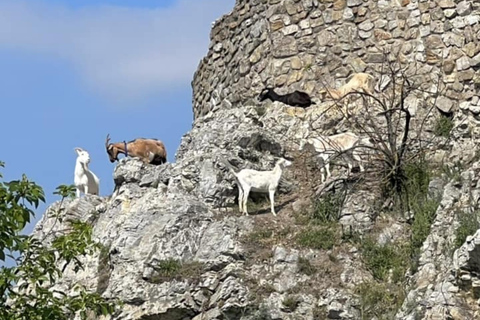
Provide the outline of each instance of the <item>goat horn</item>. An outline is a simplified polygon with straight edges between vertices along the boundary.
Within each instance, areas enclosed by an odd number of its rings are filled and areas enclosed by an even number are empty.
[[[109,144],[110,138],[109,134],[107,134],[105,146],[106,146],[107,149]]]

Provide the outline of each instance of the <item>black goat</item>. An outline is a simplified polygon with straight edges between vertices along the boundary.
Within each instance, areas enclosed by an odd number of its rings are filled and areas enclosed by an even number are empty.
[[[295,90],[294,92],[283,95],[278,94],[274,92],[273,88],[267,88],[263,89],[261,93],[258,97],[258,101],[262,101],[266,99],[269,99],[273,101],[279,101],[285,104],[296,107],[308,108],[310,105],[315,104],[307,93]]]

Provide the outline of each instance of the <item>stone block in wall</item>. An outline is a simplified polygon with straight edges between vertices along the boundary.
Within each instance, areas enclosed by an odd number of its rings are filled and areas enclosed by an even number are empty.
[[[464,17],[455,17],[455,18],[450,20],[451,25],[452,23],[453,28],[459,29],[463,29],[466,25],[466,23]]]
[[[261,45],[257,47],[250,56],[249,59],[250,63],[254,64],[258,62],[261,58],[264,52],[264,47]]]
[[[327,30],[324,30],[320,32],[317,37],[319,47],[320,46],[334,45],[334,40],[336,39],[335,35],[331,32]]]
[[[456,7],[456,11],[460,16],[464,16],[468,15],[472,12],[472,8],[471,3],[464,1],[460,2],[459,2]]]
[[[287,75],[281,75],[277,77],[276,76],[274,83],[275,81],[275,85],[276,87],[280,87],[284,85],[285,85],[285,82],[286,84],[288,78]]]
[[[454,61],[450,60],[445,60],[443,63],[443,69],[446,74],[451,74],[454,70],[456,65]]]
[[[432,20],[441,20],[445,17],[444,12],[441,8],[437,7],[430,11],[430,16]]]
[[[347,1],[345,0],[334,0],[333,5],[333,9],[336,10],[342,10],[346,8],[347,6]]]
[[[477,24],[480,20],[480,15],[476,14],[474,15],[470,15],[465,17],[465,23],[468,25],[473,25]]]
[[[465,36],[465,40],[467,44],[473,42],[477,42],[476,40],[476,36],[474,31],[472,27],[470,26],[466,26],[463,31],[463,35]],[[480,27],[480,26],[476,26],[479,27]]]
[[[358,6],[362,4],[363,4],[363,0],[347,0],[347,6],[350,7]]]
[[[367,64],[360,58],[355,58],[348,61],[347,64],[350,65],[355,72],[363,72],[366,70]]]
[[[457,11],[454,9],[446,9],[442,12],[444,12],[445,17],[450,19],[455,17],[457,15]]]
[[[338,68],[342,65],[343,61],[342,59],[336,56],[332,56],[328,61],[328,62],[327,66],[330,72],[332,72]]]
[[[297,70],[301,69],[302,65],[302,63],[299,57],[297,56],[293,56],[290,61],[291,67],[292,69]]]
[[[287,12],[289,15],[293,15],[299,12],[303,11],[303,7],[301,3],[294,3],[297,1],[290,0],[286,0],[284,3],[285,8]]]
[[[277,39],[274,40],[273,43],[272,51],[273,57],[278,58],[283,58],[290,57],[294,55],[298,54],[297,42],[293,36],[286,36],[288,37],[284,37]]]
[[[440,8],[445,9],[451,8],[455,8],[456,6],[455,2],[452,0],[441,0],[437,3]]]
[[[374,28],[374,24],[369,20],[366,20],[358,25],[358,29],[362,30],[363,31],[369,31],[373,29]]]
[[[450,20],[445,20],[443,24],[443,28],[444,32],[451,31],[452,31],[453,27],[452,22],[451,24]]]
[[[299,51],[313,54],[317,52],[318,52],[318,48],[316,47],[316,43],[315,39],[309,37],[305,37],[298,40],[298,49]]]
[[[416,27],[420,25],[421,21],[421,17],[419,16],[412,16],[408,18],[406,22],[409,27]]]
[[[369,11],[367,8],[363,7],[358,7],[358,9],[356,8],[354,9],[357,9],[357,16],[361,17],[366,16]]]
[[[445,46],[443,42],[442,37],[438,35],[432,35],[428,37],[427,37],[425,41],[426,43],[426,47],[432,49],[444,48]]]
[[[243,60],[241,62],[240,60],[239,71],[240,75],[243,76],[247,74],[250,70],[250,65],[249,61]]]
[[[472,80],[474,76],[475,72],[471,69],[469,69],[464,71],[458,72],[458,80],[463,82]]]
[[[358,31],[358,35],[362,40],[369,39],[372,35],[373,33],[370,31],[365,31],[360,30]]]
[[[343,19],[344,15],[344,11],[333,11],[332,14],[332,20],[335,21],[339,21]],[[352,16],[353,18],[353,15]]]
[[[470,66],[472,67],[476,67],[480,66],[480,53],[476,55],[471,59],[470,60]],[[477,48],[478,50],[478,47]]]
[[[458,71],[465,70],[469,68],[470,68],[470,59],[466,56],[461,56],[456,62],[456,66]]]
[[[462,49],[462,50],[467,56],[472,57],[478,52],[478,48],[480,48],[473,42],[469,42],[471,43],[467,43]]]
[[[281,29],[282,32],[285,36],[293,34],[299,31],[299,26],[294,24],[288,26],[287,26],[286,26]]]
[[[349,76],[351,72],[351,69],[342,66],[335,70],[335,77],[338,78],[345,78]]]
[[[324,23],[323,17],[318,17],[320,18],[310,19],[310,27],[313,28],[314,28],[324,25],[325,21]]]
[[[392,39],[392,34],[388,32],[384,31],[381,29],[375,29],[374,31],[374,35],[375,39],[379,41],[382,40],[387,40]]]
[[[432,33],[441,34],[443,34],[445,31],[445,27],[443,22],[441,21],[432,21],[431,24],[431,29]]]
[[[322,14],[323,20],[324,18],[325,23],[330,24],[332,21],[333,23],[332,10],[330,9],[326,9],[328,10],[324,10]]]
[[[384,53],[369,53],[368,52],[366,61],[369,63],[383,63],[385,58],[383,54]]]
[[[284,27],[284,23],[283,20],[279,19],[279,20],[270,21],[270,28],[272,32],[275,31],[282,29]]]
[[[456,60],[465,55],[461,49],[455,47],[451,47],[449,51],[449,53],[448,58],[451,59]]]
[[[303,71],[301,70],[293,70],[289,73],[288,78],[286,84],[289,85],[293,84],[293,83],[297,82],[302,79],[303,73]]]

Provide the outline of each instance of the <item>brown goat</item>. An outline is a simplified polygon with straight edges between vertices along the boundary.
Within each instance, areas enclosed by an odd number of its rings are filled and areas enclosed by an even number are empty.
[[[167,160],[167,154],[166,149],[162,141],[154,139],[148,139],[140,138],[127,142],[110,143],[110,138],[108,133],[105,144],[107,153],[109,155],[109,159],[112,163],[118,160],[118,154],[122,153],[126,156],[139,157],[144,163],[157,165],[165,163]]]

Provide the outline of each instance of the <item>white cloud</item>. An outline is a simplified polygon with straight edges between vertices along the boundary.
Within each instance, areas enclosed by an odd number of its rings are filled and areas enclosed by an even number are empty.
[[[165,8],[132,8],[112,6],[95,6],[73,9],[57,5],[19,0],[0,0],[0,47],[48,55],[69,61],[88,86],[104,96],[120,101],[126,99],[130,101],[160,92],[189,84],[201,58],[207,53],[211,23],[222,15],[231,11],[235,0],[179,0],[175,5]]]

